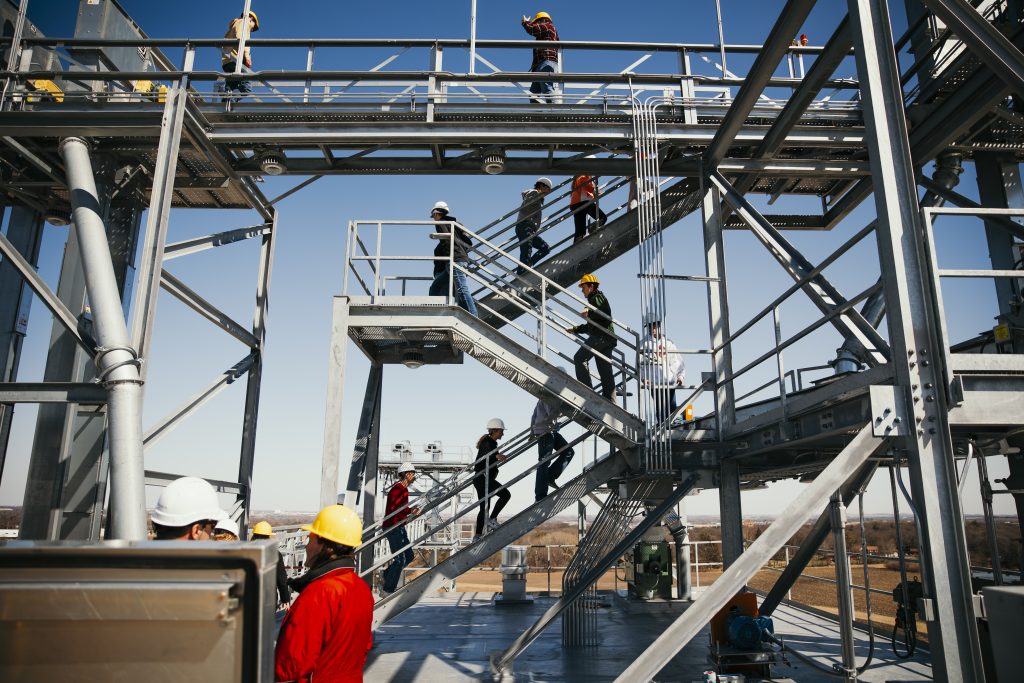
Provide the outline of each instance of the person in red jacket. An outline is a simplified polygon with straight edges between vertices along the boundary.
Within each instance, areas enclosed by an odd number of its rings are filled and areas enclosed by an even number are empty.
[[[312,524],[302,528],[310,534],[306,547],[308,572],[291,581],[291,587],[300,594],[284,618],[277,641],[275,656],[275,681],[302,683],[363,683],[362,672],[372,641],[373,596],[367,583],[355,573],[353,549],[361,543],[362,525],[355,512],[343,505],[331,505],[320,511]]]
[[[415,479],[416,473],[415,467],[408,461],[398,467],[398,479],[388,492],[384,519],[381,527],[387,531],[387,537],[394,559],[382,573],[381,595],[384,597],[397,590],[404,568],[415,558],[412,548],[406,548],[409,544],[408,533],[405,526],[409,518],[419,513],[418,507],[409,505],[409,488]]]

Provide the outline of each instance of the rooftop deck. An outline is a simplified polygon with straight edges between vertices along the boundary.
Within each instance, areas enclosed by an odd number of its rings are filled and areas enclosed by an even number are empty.
[[[455,593],[427,598],[378,630],[364,672],[366,680],[445,682],[490,680],[489,654],[506,647],[548,608],[555,598],[535,594],[533,604],[495,607],[492,593]],[[560,627],[549,628],[514,664],[515,681],[613,681],[664,629],[675,616],[671,611],[631,613],[619,608],[615,600],[612,607],[599,611],[597,631],[602,639],[598,647],[562,648]],[[839,662],[840,644],[836,622],[783,604],[774,613],[776,633],[792,647],[812,656],[827,667]],[[858,680],[869,682],[932,680],[930,664],[920,652],[911,660],[899,661],[893,656],[886,633],[876,635],[874,663]],[[658,681],[697,681],[708,668],[707,628],[678,654],[658,677]],[[790,666],[781,665],[775,668],[775,679],[789,679],[803,683],[834,682],[837,678],[819,672],[790,656]],[[868,635],[856,630],[858,663],[864,661],[868,653]]]

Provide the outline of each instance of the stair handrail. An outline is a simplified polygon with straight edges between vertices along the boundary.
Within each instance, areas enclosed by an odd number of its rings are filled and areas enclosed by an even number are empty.
[[[425,497],[428,501],[422,506],[413,504],[412,501],[364,527],[363,532],[363,543],[359,549],[378,538],[367,538],[368,532],[380,527],[383,523],[398,514],[412,507],[420,507],[420,515],[432,510],[445,501],[451,499],[451,494],[435,498],[431,494],[436,491],[444,489],[447,494],[458,493],[463,489],[453,490],[447,488],[454,484],[460,476],[472,470],[475,472],[475,465],[499,452],[500,448],[496,448],[468,463],[461,469],[451,474],[444,480],[436,484],[420,494],[417,500],[417,504]],[[528,427],[508,439],[505,444],[506,450],[512,451],[519,448],[521,441],[530,434],[532,428]]]
[[[446,520],[431,528],[414,540],[410,540],[407,544],[375,561],[367,568],[360,568],[358,572],[359,576],[364,576],[378,569],[402,552],[412,548],[482,505],[485,501],[489,502],[494,496],[522,480],[533,472],[540,466],[548,463],[568,449],[572,448],[591,436],[590,432],[584,432],[561,448],[555,450],[547,457],[538,461],[506,483],[490,492],[482,498],[478,498],[475,502],[459,511]],[[611,454],[607,454],[588,466],[584,466],[583,471],[586,472],[599,462],[603,462]],[[366,547],[369,543],[364,541],[353,554]],[[487,534],[475,539],[467,547],[472,546]],[[381,536],[376,543],[385,537]]]

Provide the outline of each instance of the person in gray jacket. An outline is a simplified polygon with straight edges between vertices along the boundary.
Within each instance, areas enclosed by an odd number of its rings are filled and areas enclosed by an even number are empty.
[[[543,259],[550,251],[549,245],[537,235],[542,222],[542,209],[544,198],[552,189],[552,181],[545,177],[537,178],[533,188],[522,192],[522,202],[515,227],[515,234],[519,242],[520,256],[519,260],[527,266],[531,266]],[[526,271],[522,265],[516,268],[516,273],[522,275]]]
[[[539,501],[547,496],[549,487],[557,488],[556,481],[574,456],[574,450],[567,447],[568,443],[560,434],[557,429],[558,410],[542,400],[538,400],[531,418],[531,434],[538,439],[538,459],[540,463],[537,469],[535,484],[535,500]],[[548,462],[544,462],[555,451],[561,451],[558,456]]]

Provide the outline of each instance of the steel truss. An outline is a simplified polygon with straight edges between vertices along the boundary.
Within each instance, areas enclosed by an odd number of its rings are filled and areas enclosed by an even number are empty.
[[[543,263],[517,283],[496,275],[479,321],[428,301],[420,308],[391,301],[334,300],[321,504],[338,500],[343,380],[348,339],[380,357],[369,377],[347,492],[361,491],[371,516],[376,483],[382,363],[396,361],[359,331],[389,315],[391,328],[454,329],[442,362],[473,353],[523,387],[563,380],[541,354],[513,347],[508,338],[549,290],[577,278],[582,263],[603,265],[640,244],[648,310],[664,314],[668,276],[660,262],[660,232],[700,207],[706,267],[712,377],[694,390],[713,392],[715,411],[697,420],[698,436],[666,430],[656,459],[631,447],[650,435],[650,423],[586,394],[570,395],[575,417],[625,448],[517,516],[484,541],[457,553],[377,608],[379,624],[596,487],[641,468],[676,475],[687,469],[720,487],[725,574],[618,679],[649,681],[811,513],[821,512],[811,540],[820,539],[875,465],[866,461],[884,440],[896,462],[906,457],[922,539],[925,608],[936,680],[983,680],[955,464],[958,444],[977,438],[987,454],[1021,445],[1024,405],[1020,279],[1014,253],[1024,236],[1013,209],[1023,208],[1017,160],[1024,149],[1020,115],[1006,97],[1024,94],[1024,59],[1017,3],[996,4],[983,16],[964,0],[922,0],[927,10],[895,44],[885,0],[852,0],[823,47],[789,46],[814,2],[790,0],[762,46],[559,42],[559,49],[634,52],[678,58],[673,73],[555,74],[450,72],[444,68],[443,53],[468,46],[464,41],[253,40],[259,50],[309,49],[306,69],[252,75],[262,88],[257,100],[221,102],[210,86],[224,74],[193,69],[196,51],[220,49],[221,40],[63,39],[14,37],[0,110],[0,160],[15,171],[2,182],[15,207],[7,236],[0,236],[0,324],[25,314],[29,289],[53,315],[61,350],[51,358],[44,383],[16,383],[18,337],[0,330],[0,446],[5,446],[11,403],[31,400],[60,410],[38,427],[90,425],[72,459],[53,457],[33,467],[25,504],[35,503],[30,536],[61,538],[66,491],[39,492],[74,477],[54,466],[58,459],[93,475],[88,536],[96,538],[108,462],[111,469],[111,537],[138,538],[140,487],[169,481],[173,475],[142,470],[141,453],[226,386],[247,376],[238,481],[213,482],[236,498],[236,515],[244,525],[250,494],[278,201],[325,175],[368,173],[478,174],[484,156],[502,155],[506,174],[637,176],[646,200],[608,224],[606,238],[566,247],[564,264]],[[240,360],[147,430],[132,428],[141,396],[156,307],[161,287],[246,347]],[[165,268],[171,259],[251,238],[262,240],[253,323],[232,320]],[[129,335],[119,309],[125,281],[81,276],[77,252],[94,264],[104,229],[97,209],[106,196],[149,208]],[[751,230],[795,283],[746,324],[730,319],[724,235],[726,229]],[[981,352],[988,338],[950,345],[943,316],[940,277],[996,277],[1001,319],[1010,334],[999,355]],[[95,140],[92,161],[100,166],[107,147],[133,160],[116,184],[105,168],[91,203],[78,200],[65,275],[55,293],[35,273],[40,215],[72,206],[68,190],[92,182],[79,138]],[[811,389],[787,389],[782,352],[801,337],[830,324],[845,337],[844,348],[869,367]],[[994,265],[987,271],[945,271],[936,265],[931,221],[953,212],[944,201],[983,219]],[[746,484],[816,474],[799,499],[750,547],[743,549],[741,491]],[[46,78],[65,85],[82,75],[57,68],[81,50],[148,47],[154,60],[142,70],[90,72],[90,89],[68,88],[63,102],[44,101],[27,82]],[[386,47],[428,52],[427,69],[389,71],[390,58],[368,71],[315,70],[313,50]],[[258,223],[168,245],[167,228],[172,207],[251,208]],[[873,194],[877,218],[815,265],[780,232],[786,228],[830,230]],[[880,282],[853,296],[842,296],[823,271],[872,232],[879,248]],[[822,210],[808,215],[761,215],[746,194],[821,196]],[[756,360],[734,369],[734,342],[768,315],[775,325],[774,344]],[[266,153],[280,154],[287,174],[312,177],[271,201],[256,186]],[[807,294],[823,316],[783,339],[778,307],[797,292]],[[767,360],[776,362],[778,394],[745,401],[736,382]],[[977,164],[981,206],[953,191],[961,160]],[[527,105],[523,90],[540,77],[561,84],[559,104]],[[778,65],[787,53],[816,56],[805,78],[778,78]],[[163,101],[136,93],[127,82],[156,77],[171,84]],[[733,78],[725,69],[725,53],[757,54],[746,78]],[[106,238],[131,239],[131,215],[107,217]],[[689,57],[721,54],[723,75],[696,73]],[[475,50],[534,48],[534,41],[475,41]],[[915,63],[901,74],[895,51],[914,40]],[[836,79],[834,70],[853,53],[858,79]],[[86,287],[91,301],[103,301],[90,329],[82,315]],[[787,591],[794,569],[769,593],[769,608]],[[820,92],[829,88],[860,97],[837,103]],[[785,102],[765,97],[769,87],[791,89]],[[159,50],[182,47],[183,60],[172,64]],[[944,26],[935,36],[922,29],[933,16]],[[942,155],[935,175],[927,179],[922,169]],[[125,388],[140,395],[117,406]],[[1022,458],[1010,462],[1018,480]],[[824,501],[834,496],[831,522]]]

